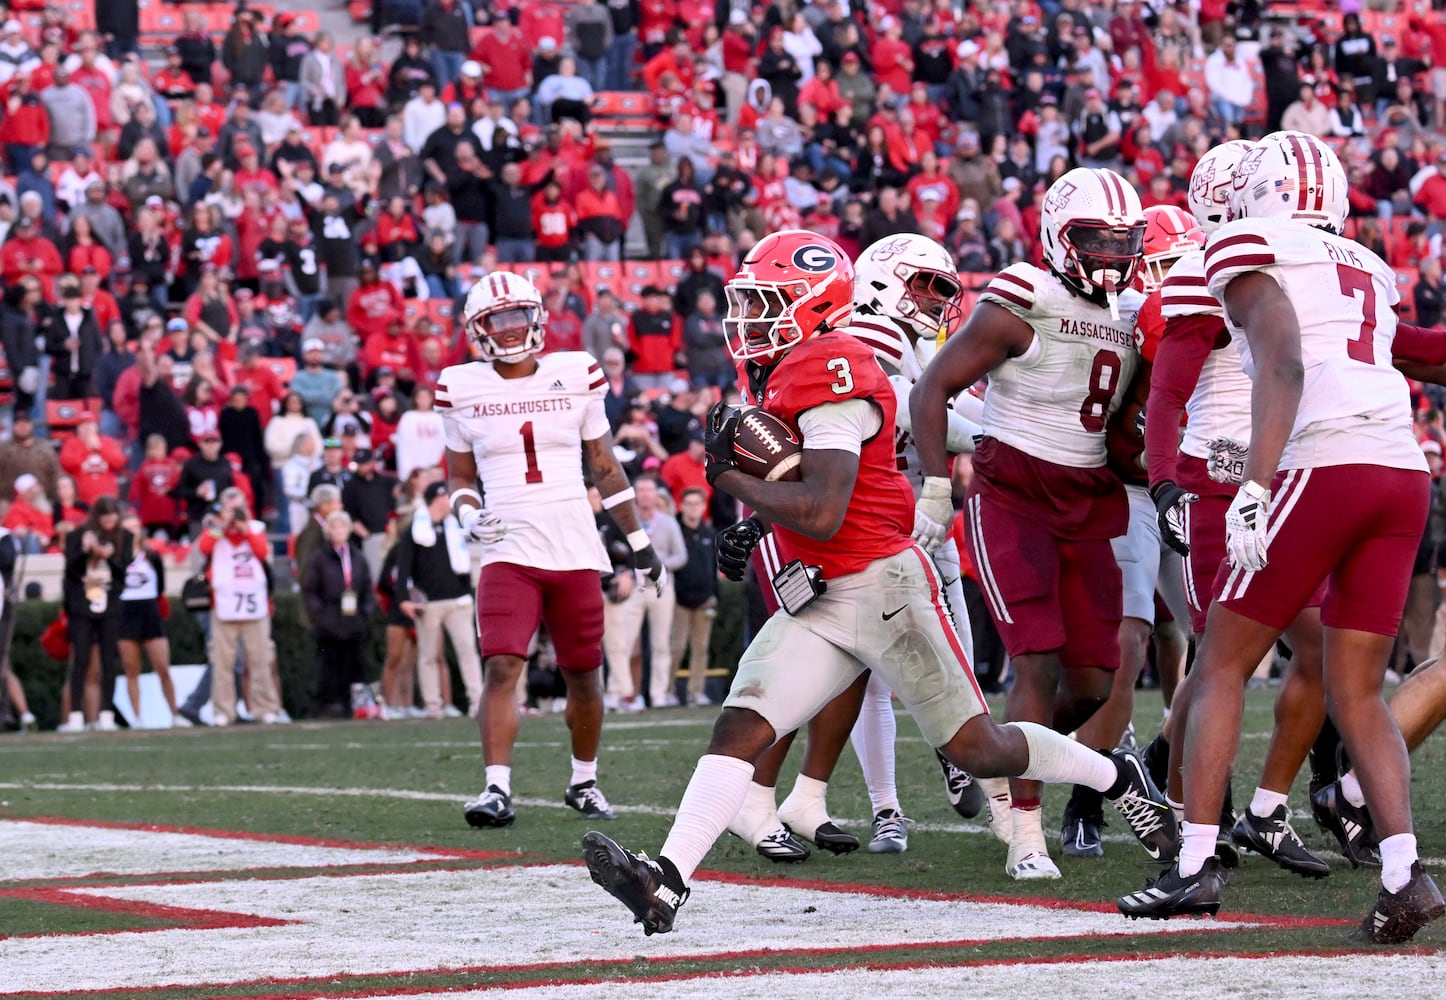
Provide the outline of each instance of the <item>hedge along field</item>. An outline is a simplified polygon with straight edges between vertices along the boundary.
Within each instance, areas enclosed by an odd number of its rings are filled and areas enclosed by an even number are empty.
[[[59,602],[27,601],[18,605],[10,661],[24,688],[29,705],[42,728],[50,729],[59,724],[61,691],[67,677],[68,665],[51,658],[40,645],[40,636],[61,612]],[[303,602],[300,593],[281,593],[273,597],[272,637],[277,649],[284,705],[293,718],[303,718],[309,709],[314,678],[314,638],[303,613]],[[742,585],[725,580],[721,582],[719,611],[715,620],[709,668],[732,673],[741,655],[745,599]],[[180,600],[173,600],[166,625],[173,664],[197,664],[208,662],[203,635],[195,619],[181,605]],[[372,680],[379,680],[385,657],[385,623],[380,613],[372,617],[370,635],[365,652],[367,676]],[[453,678],[452,690],[459,708],[465,709],[465,692],[450,649],[447,655]]]

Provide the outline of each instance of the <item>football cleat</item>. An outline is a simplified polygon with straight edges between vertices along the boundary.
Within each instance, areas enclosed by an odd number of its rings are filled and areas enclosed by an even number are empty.
[[[641,923],[646,936],[671,931],[677,910],[688,898],[690,890],[680,884],[670,884],[662,867],[644,854],[632,854],[603,834],[594,831],[586,834],[582,840],[584,859],[593,880],[632,911],[636,923]]]
[[[511,804],[510,795],[495,785],[490,785],[477,799],[467,803],[464,807],[464,815],[469,825],[476,828],[503,827],[511,825],[515,819],[515,813]]]
[[[1077,785],[1065,807],[1061,830],[1061,843],[1063,851],[1067,856],[1084,858],[1103,857],[1104,853],[1100,835],[1101,828],[1105,825],[1101,806],[1102,798],[1099,793],[1084,786]]]
[[[936,749],[936,755],[943,773],[948,799],[955,812],[963,818],[970,819],[978,816],[984,807],[984,796],[979,783],[968,773],[958,768]]]
[[[985,796],[986,814],[991,832],[1001,842],[1007,845],[1011,843],[1013,834],[1012,801],[1008,780],[1004,778],[981,778],[976,780]]]
[[[1046,852],[1031,844],[1011,844],[1006,863],[1006,872],[1010,878],[1021,881],[1038,880],[1053,880],[1061,878],[1061,872]]]
[[[1412,864],[1410,881],[1398,893],[1392,893],[1382,886],[1376,902],[1365,917],[1362,923],[1350,936],[1351,940],[1364,943],[1387,944],[1399,944],[1409,941],[1419,930],[1446,913],[1446,902],[1431,878],[1421,868],[1418,860]]]
[[[779,826],[777,829],[765,835],[755,846],[758,854],[776,863],[795,863],[804,861],[811,855],[808,847],[784,826]]]
[[[1353,867],[1380,867],[1381,863],[1376,846],[1376,837],[1370,814],[1366,808],[1353,806],[1345,797],[1338,781],[1318,790],[1312,797],[1312,810],[1318,824],[1326,831],[1334,835],[1339,843],[1343,854]]]
[[[1215,846],[1216,854],[1224,871],[1222,875],[1223,881],[1228,884],[1229,880],[1229,870],[1240,867],[1240,853],[1232,837],[1232,832],[1237,822],[1237,815],[1234,810],[1232,785],[1227,783],[1219,821],[1217,825],[1218,832]]]
[[[615,820],[616,816],[594,779],[571,785],[565,791],[564,802],[587,818],[595,820]]]
[[[811,839],[817,847],[836,855],[841,855],[851,853],[860,847],[860,842],[857,837],[841,829],[834,822],[830,821],[817,827]]]
[[[1175,857],[1179,848],[1179,829],[1173,813],[1162,795],[1151,780],[1139,755],[1135,751],[1116,748],[1109,754],[1115,761],[1119,777],[1116,786],[1120,791],[1109,797],[1147,853],[1156,861],[1169,861]]]
[[[910,821],[895,809],[887,809],[879,812],[873,819],[873,834],[868,847],[869,853],[880,854],[901,854],[907,851],[908,843],[908,826]]]
[[[1116,901],[1120,912],[1130,918],[1166,919],[1177,916],[1200,915],[1214,916],[1220,908],[1224,879],[1219,859],[1212,857],[1206,861],[1199,872],[1188,877],[1180,875],[1178,863],[1173,864],[1159,877],[1148,882],[1145,889],[1121,897]]]
[[[1326,878],[1330,872],[1330,866],[1307,849],[1289,822],[1287,806],[1279,805],[1269,817],[1262,818],[1255,815],[1247,808],[1240,816],[1232,830],[1231,837],[1236,846],[1253,851],[1271,860],[1287,871],[1310,878]]]

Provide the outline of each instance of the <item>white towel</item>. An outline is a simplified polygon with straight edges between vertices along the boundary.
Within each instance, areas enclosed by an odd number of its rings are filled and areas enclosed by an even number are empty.
[[[471,561],[465,538],[459,523],[454,515],[448,514],[444,521],[443,525],[449,559],[453,571],[458,574],[471,574]],[[425,507],[418,509],[414,514],[412,528],[412,538],[417,545],[429,548],[437,543],[437,532]]]

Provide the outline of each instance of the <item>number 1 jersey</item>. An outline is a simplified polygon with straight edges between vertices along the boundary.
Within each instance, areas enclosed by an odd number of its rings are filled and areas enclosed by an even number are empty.
[[[1280,463],[1282,470],[1360,464],[1424,471],[1428,465],[1414,437],[1409,392],[1405,379],[1392,365],[1392,344],[1398,322],[1393,307],[1400,301],[1393,272],[1374,254],[1357,242],[1289,220],[1244,219],[1224,225],[1210,237],[1204,255],[1209,293],[1220,301],[1232,279],[1256,270],[1267,275],[1281,287],[1294,306],[1299,325],[1303,384],[1297,415]],[[1254,361],[1248,341],[1226,308],[1226,322],[1247,375],[1254,377]]]
[[[482,546],[482,564],[509,563],[547,570],[607,570],[610,564],[598,535],[583,476],[582,443],[608,434],[609,426],[604,407],[606,380],[596,361],[586,352],[560,352],[539,357],[535,373],[519,379],[504,379],[489,362],[472,362],[445,368],[436,387],[436,404],[443,417],[448,450],[473,453],[489,510],[501,519],[509,531],[499,542]]]

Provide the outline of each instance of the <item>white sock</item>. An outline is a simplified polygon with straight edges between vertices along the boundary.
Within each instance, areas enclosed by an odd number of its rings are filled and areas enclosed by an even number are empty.
[[[897,721],[893,711],[890,686],[876,672],[870,677],[858,718],[849,737],[862,769],[874,816],[886,809],[899,810],[895,770],[895,741],[897,733]]]
[[[799,834],[810,838],[821,825],[831,822],[826,805],[827,782],[814,779],[800,773],[797,777],[793,789],[777,810],[780,818]]]
[[[1182,845],[1178,860],[1179,872],[1181,876],[1187,877],[1198,873],[1206,861],[1215,855],[1219,829],[1219,825],[1196,824],[1185,821],[1182,825]]]
[[[776,795],[774,787],[761,785],[751,780],[742,807],[730,823],[728,827],[754,846],[766,835],[780,826],[776,811]]]
[[[1341,777],[1339,781],[1343,797],[1353,806],[1359,808],[1365,806],[1365,797],[1355,773],[1351,770]]]
[[[591,781],[595,781],[597,776],[597,760],[583,761],[573,757],[571,761],[572,771],[571,784],[576,785]]]
[[[1183,824],[1184,820],[1184,807],[1183,803],[1172,800],[1166,794],[1165,798],[1167,803],[1175,817],[1178,824]]]
[[[1398,834],[1380,840],[1379,848],[1382,864],[1382,883],[1389,892],[1398,893],[1406,886],[1411,877],[1410,868],[1418,859],[1417,838],[1411,834]]]
[[[510,778],[512,769],[510,765],[486,765],[485,770],[485,786],[496,786],[505,794],[511,795]]]
[[[754,768],[752,763],[728,756],[708,754],[700,758],[681,801],[674,822],[659,855],[673,863],[684,883],[688,882],[707,853],[735,816],[746,799]]]
[[[1027,846],[1047,854],[1042,825],[1042,808],[1038,806],[1022,809],[1011,805],[1012,831],[1011,844]]]
[[[1278,807],[1285,805],[1288,799],[1287,794],[1270,791],[1262,787],[1257,787],[1248,808],[1250,813],[1259,818],[1266,818],[1272,815]]]
[[[1113,759],[1086,747],[1042,725],[1028,722],[1006,723],[1004,728],[1014,727],[1024,735],[1028,747],[1029,757],[1025,770],[1016,777],[1050,783],[1082,784],[1101,792],[1107,792],[1118,780],[1118,771]]]

